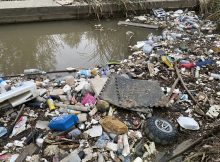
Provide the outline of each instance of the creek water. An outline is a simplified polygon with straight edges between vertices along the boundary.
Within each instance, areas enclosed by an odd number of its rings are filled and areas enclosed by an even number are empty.
[[[68,21],[60,21],[37,23],[2,25],[0,27],[0,73],[5,74],[3,75],[22,73],[24,69],[35,68],[46,71],[53,70],[61,70],[67,67],[84,68],[94,67],[95,66],[104,64],[110,60],[120,60],[128,57],[130,53],[128,46],[136,44],[136,41],[145,40],[149,33],[159,34],[159,31],[144,28],[117,26],[118,19],[115,20],[93,21],[80,20]],[[129,40],[126,31],[132,31],[135,35]],[[101,30],[97,30],[94,26],[98,24],[102,24]]]

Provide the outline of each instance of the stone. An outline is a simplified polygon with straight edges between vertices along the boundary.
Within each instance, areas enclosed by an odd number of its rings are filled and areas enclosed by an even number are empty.
[[[92,137],[98,137],[102,135],[102,127],[99,125],[95,126],[92,126],[92,128],[87,130],[87,131],[84,132],[88,134]]]
[[[44,151],[44,155],[49,156],[51,156],[59,153],[60,150],[59,149],[58,145],[49,145],[49,147],[48,145]]]
[[[106,149],[112,151],[117,151],[118,147],[118,145],[117,144],[112,142],[108,142],[106,146]]]
[[[72,76],[70,75],[65,77],[66,84],[68,84],[70,86],[74,86],[75,84],[75,78]]]
[[[78,114],[77,116],[79,120],[79,124],[80,123],[87,121],[87,113],[80,113],[82,114]]]
[[[100,123],[105,131],[109,133],[114,133],[118,135],[124,134],[128,132],[128,128],[124,123],[120,121],[116,118],[111,116],[107,116],[101,120]]]
[[[110,106],[108,102],[103,100],[98,100],[96,104],[96,106],[98,110],[98,111],[103,112],[104,112],[108,111]]]
[[[63,95],[64,93],[63,89],[53,89],[51,93],[49,94],[52,95],[56,96],[59,95]]]

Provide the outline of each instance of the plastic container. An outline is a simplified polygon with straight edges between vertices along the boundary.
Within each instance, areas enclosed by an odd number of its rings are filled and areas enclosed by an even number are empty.
[[[189,130],[199,130],[200,128],[198,122],[196,122],[193,118],[189,117],[185,117],[181,116],[177,119],[177,121],[181,127]]]
[[[68,130],[78,122],[78,117],[76,115],[70,114],[72,115],[63,115],[58,117],[54,117],[50,122],[49,125],[48,125],[50,129],[58,131],[64,131]]]

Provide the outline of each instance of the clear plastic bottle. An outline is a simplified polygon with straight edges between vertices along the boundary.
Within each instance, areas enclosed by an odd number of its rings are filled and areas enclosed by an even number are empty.
[[[215,79],[220,79],[220,74],[213,73],[209,73],[209,75]]]
[[[24,72],[24,74],[28,75],[29,74],[35,74],[40,73],[42,72],[38,69],[25,69]]]

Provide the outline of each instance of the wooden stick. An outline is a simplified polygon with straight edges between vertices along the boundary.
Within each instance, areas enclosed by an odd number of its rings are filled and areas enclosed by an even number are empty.
[[[195,140],[192,140],[194,141],[180,152],[170,157],[168,161],[169,161],[175,158],[184,153],[191,148],[200,143],[203,139],[207,138],[212,135],[212,134],[220,131],[220,120],[218,120],[216,121],[212,124],[211,124],[212,126],[208,126],[210,127],[208,128],[212,130],[210,130],[205,133],[200,137]],[[212,127],[212,129],[210,128]]]
[[[163,96],[159,102],[159,106],[161,107],[165,107],[163,106],[168,107],[169,107],[169,104],[168,106],[170,98],[176,86],[179,81],[179,78],[177,78],[173,84],[169,93],[167,96]]]
[[[24,103],[21,107],[20,112],[19,110],[18,114],[16,118],[7,131],[7,137],[9,137],[15,125],[22,113],[24,108],[25,108],[25,104]]]
[[[198,103],[194,97],[186,86],[183,80],[181,75],[177,66],[177,63],[175,63],[175,68],[177,75],[179,79],[182,84],[182,85],[187,92],[188,94],[194,102],[194,103],[198,104]]]
[[[2,78],[6,78],[21,77],[35,75],[43,75],[47,74],[60,73],[68,73],[75,72],[79,71],[76,69],[72,69],[74,70],[59,70],[44,72],[42,72],[30,74],[23,74],[9,75],[2,76]]]
[[[157,25],[152,25],[146,24],[136,23],[123,21],[119,21],[118,24],[119,25],[125,25],[139,27],[150,28],[154,29],[158,29],[160,27]]]

